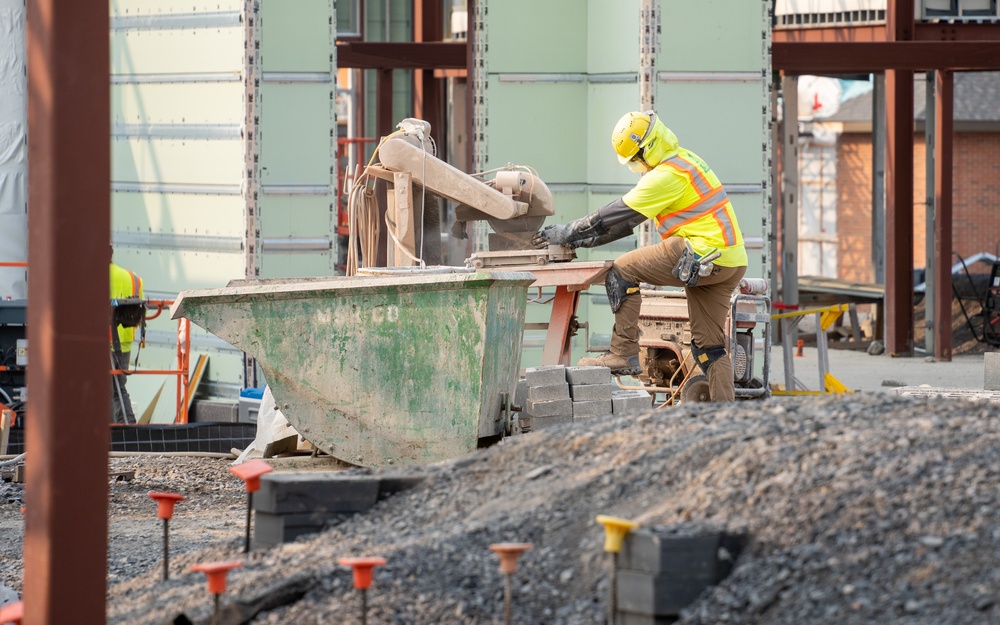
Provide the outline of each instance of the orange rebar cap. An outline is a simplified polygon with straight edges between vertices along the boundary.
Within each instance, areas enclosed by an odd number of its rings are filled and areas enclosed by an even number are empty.
[[[176,493],[150,491],[147,495],[158,503],[158,518],[166,520],[172,518],[174,507],[177,502],[185,500],[185,497]]]
[[[490,545],[490,549],[500,556],[500,569],[503,574],[512,574],[516,572],[517,568],[517,561],[520,555],[526,551],[532,549],[534,545],[530,543],[499,543]]]
[[[386,559],[381,557],[350,557],[346,558],[342,558],[338,561],[340,565],[353,568],[353,581],[355,589],[366,589],[371,586],[372,580],[372,572],[374,567],[386,564]]]
[[[227,573],[232,569],[239,568],[243,566],[242,562],[236,561],[226,561],[222,562],[211,562],[198,564],[191,566],[191,570],[202,572],[206,575],[209,593],[220,594],[226,590],[227,584]]]
[[[241,479],[244,480],[247,492],[254,492],[260,489],[260,477],[265,474],[273,471],[273,467],[266,462],[260,459],[253,459],[234,467],[230,467],[229,471]]]
[[[0,608],[0,624],[14,623],[16,625],[20,625],[24,615],[24,610],[23,601],[18,601],[9,603]]]

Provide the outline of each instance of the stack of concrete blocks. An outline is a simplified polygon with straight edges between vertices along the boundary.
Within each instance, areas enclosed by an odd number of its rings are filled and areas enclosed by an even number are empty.
[[[573,418],[573,405],[566,373],[566,367],[562,365],[551,365],[526,369],[523,383],[526,400],[522,405],[531,425],[531,429],[535,430],[571,422]]]
[[[613,383],[610,369],[606,367],[586,366],[566,367],[562,365],[551,365],[526,369],[525,377],[518,381],[514,404],[523,408],[518,418],[528,423],[530,429],[540,429],[581,419],[647,411],[651,408],[652,396],[644,390],[621,390]]]
[[[747,543],[744,536],[714,533],[698,533],[680,534],[641,528],[629,533],[624,540],[620,554],[617,578],[617,607],[616,620],[618,625],[664,625],[676,622],[682,609],[691,604],[709,587],[717,584],[729,574],[739,553]]]
[[[612,391],[616,388],[612,383],[610,369],[606,367],[588,366],[567,367],[566,372],[567,380],[570,386],[573,403],[573,418],[585,418],[607,416],[612,414],[613,410]]]
[[[345,520],[354,514],[368,510],[380,500],[416,485],[424,478],[418,475],[369,475],[327,471],[303,471],[299,472],[274,472],[262,476],[260,488],[254,495],[253,504],[255,514],[253,537],[253,548],[265,548],[291,541],[304,534],[319,532]]]

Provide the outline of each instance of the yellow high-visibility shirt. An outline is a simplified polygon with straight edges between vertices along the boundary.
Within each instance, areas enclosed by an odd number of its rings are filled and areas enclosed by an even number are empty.
[[[702,257],[717,250],[722,254],[714,263],[724,267],[746,266],[748,261],[743,238],[733,208],[721,183],[716,175],[701,158],[689,150],[678,148],[651,171],[642,176],[637,185],[623,197],[623,201],[632,209],[655,221],[661,237],[679,236],[688,240],[696,253]]]
[[[110,267],[110,298],[114,299],[135,297],[144,298],[143,281],[138,275],[111,262]],[[130,352],[134,341],[134,328],[118,325],[117,329],[122,352],[126,353]]]

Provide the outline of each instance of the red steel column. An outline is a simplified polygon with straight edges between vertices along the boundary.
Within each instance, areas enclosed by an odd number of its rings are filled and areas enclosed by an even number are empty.
[[[433,69],[418,69],[413,71],[414,93],[414,116],[431,123],[433,135],[440,144],[444,142],[442,81],[436,78]],[[439,42],[443,40],[444,22],[444,10],[442,0],[413,0],[414,32],[414,42]]]
[[[888,70],[886,74],[887,139],[886,144],[886,282],[885,286],[886,336],[886,349],[891,355],[912,353],[913,317],[913,130],[914,120],[913,103],[914,91],[912,70]],[[914,0],[888,0],[887,37],[893,41],[913,39]]]
[[[107,536],[107,461],[110,413],[109,296],[110,167],[108,2],[104,0],[27,0],[29,266],[28,313],[29,359],[27,382],[31,396],[26,419],[26,526],[24,542],[24,597],[26,625],[105,624]]]
[[[926,303],[935,307],[935,359],[947,361],[952,361],[952,277],[951,273],[952,257],[953,123],[953,72],[949,70],[936,71],[935,133],[934,146],[935,231],[934,236],[936,301]]]

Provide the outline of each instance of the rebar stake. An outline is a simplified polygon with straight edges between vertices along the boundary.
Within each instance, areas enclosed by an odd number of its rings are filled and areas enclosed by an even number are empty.
[[[176,493],[160,492],[148,492],[148,496],[156,501],[158,505],[158,518],[163,519],[163,581],[169,580],[169,521],[172,517],[174,507],[176,503],[185,499],[182,495]]]
[[[604,551],[611,554],[611,568],[609,584],[608,625],[615,625],[617,618],[617,589],[618,557],[624,537],[633,529],[637,528],[638,524],[624,519],[602,515],[598,515],[595,520],[604,527],[605,533]]]
[[[533,548],[533,543],[499,543],[490,545],[490,549],[500,557],[500,570],[504,577],[504,625],[511,625],[512,619],[512,577],[517,569],[517,561],[521,554]]]
[[[190,570],[202,572],[207,576],[208,591],[214,595],[213,602],[213,613],[211,621],[211,625],[217,625],[220,608],[220,596],[226,589],[227,579],[227,575],[230,570],[242,567],[242,562],[236,561],[227,561],[223,562],[211,562],[193,565]]]
[[[260,489],[260,477],[265,474],[273,471],[273,468],[267,463],[259,459],[254,459],[234,467],[230,467],[229,471],[244,481],[246,490],[248,494],[246,520],[245,537],[243,553],[249,552],[250,546],[250,535],[252,512],[253,493]]]
[[[354,587],[360,591],[361,597],[361,625],[367,625],[367,589],[371,586],[374,567],[386,564],[386,559],[381,557],[350,557],[346,558],[341,558],[338,562],[340,565],[349,567],[353,569],[353,581]]]

